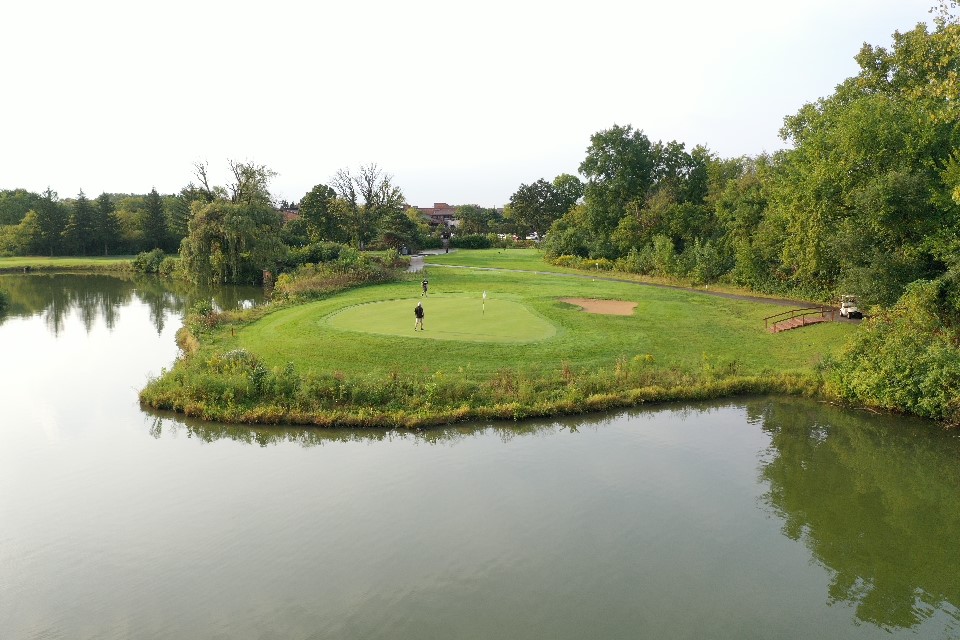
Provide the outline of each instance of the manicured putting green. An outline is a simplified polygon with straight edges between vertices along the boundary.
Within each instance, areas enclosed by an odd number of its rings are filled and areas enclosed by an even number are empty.
[[[555,326],[520,303],[513,301],[487,298],[485,306],[479,293],[476,297],[437,297],[390,300],[350,306],[325,318],[328,325],[339,330],[387,335],[406,336],[428,339],[480,342],[515,343],[539,341],[553,336],[556,332]],[[414,331],[414,306],[422,301],[425,312],[424,331]]]

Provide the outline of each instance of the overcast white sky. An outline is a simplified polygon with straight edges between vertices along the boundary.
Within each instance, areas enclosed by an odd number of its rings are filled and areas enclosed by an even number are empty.
[[[193,163],[207,160],[216,183],[225,183],[227,158],[266,165],[278,173],[271,190],[278,199],[298,200],[317,183],[327,183],[336,170],[376,162],[418,207],[440,202],[502,206],[520,184],[577,171],[592,134],[616,124],[632,124],[653,139],[705,145],[723,158],[783,148],[777,134],[784,116],[831,92],[840,81],[858,72],[853,57],[864,42],[889,47],[892,33],[927,21],[933,0],[689,0],[685,2],[492,0],[471,4],[442,0],[307,2],[300,0],[170,0],[150,3],[133,0],[15,0],[0,7],[3,90],[0,99],[0,188],[54,189],[63,197],[106,192],[174,193],[193,179]]]

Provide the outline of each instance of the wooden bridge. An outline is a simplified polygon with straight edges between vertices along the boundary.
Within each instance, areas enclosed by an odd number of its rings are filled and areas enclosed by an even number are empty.
[[[835,320],[837,311],[834,307],[817,306],[790,310],[769,316],[764,318],[765,326],[771,333],[776,333],[822,322]]]

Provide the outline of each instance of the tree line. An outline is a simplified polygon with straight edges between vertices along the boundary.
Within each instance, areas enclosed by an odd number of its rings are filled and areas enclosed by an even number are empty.
[[[148,195],[103,193],[92,201],[82,191],[74,198],[61,198],[51,188],[40,194],[21,189],[0,190],[0,255],[38,255],[61,256],[130,255],[148,251],[160,257],[176,252],[184,259],[182,273],[192,279],[219,282],[257,282],[264,270],[275,271],[323,257],[325,243],[340,243],[364,249],[440,247],[440,230],[431,228],[420,211],[407,205],[401,189],[393,183],[393,178],[374,164],[338,171],[327,184],[317,184],[295,205],[283,202],[281,208],[295,208],[297,215],[284,220],[269,190],[274,171],[258,163],[227,160],[230,179],[222,186],[212,183],[208,164],[195,164],[193,179],[176,194],[161,195],[154,188]],[[457,209],[463,235],[514,231],[497,209],[465,204]]]
[[[157,248],[173,250],[185,232],[189,214],[189,206],[181,196],[162,196],[154,189],[145,195],[103,193],[91,201],[82,190],[75,198],[61,199],[56,192],[49,188],[41,194],[19,189],[0,191],[0,255],[36,255],[65,256],[124,255]]]
[[[792,147],[770,155],[723,159],[703,147],[651,141],[641,130],[617,125],[593,135],[579,171],[586,179],[582,198],[552,221],[544,245],[548,259],[558,263],[679,278],[699,283],[721,282],[760,291],[835,303],[839,294],[858,294],[874,314],[838,353],[829,355],[823,364],[823,380],[833,394],[850,401],[960,424],[960,27],[954,1],[935,7],[933,24],[894,33],[891,48],[864,44],[856,57],[860,72],[838,85],[833,94],[802,106],[798,112],[785,118],[780,134]],[[529,189],[519,189],[507,209],[520,205]]]
[[[913,281],[938,278],[957,266],[960,244],[960,25],[943,7],[930,30],[923,23],[910,31],[894,34],[892,48],[864,45],[856,57],[861,72],[840,84],[832,95],[803,106],[796,114],[786,117],[780,135],[791,147],[771,155],[723,159],[701,145],[688,149],[684,143],[655,141],[631,125],[615,125],[592,136],[579,172],[586,180],[573,204],[557,208],[559,181],[569,187],[577,178],[564,176],[519,187],[507,206],[507,215],[538,231],[548,231],[544,247],[549,259],[691,280],[697,283],[723,282],[760,291],[831,300],[840,292],[858,293],[868,303],[891,305]]]
[[[937,278],[956,266],[960,237],[960,114],[958,110],[958,24],[949,7],[941,6],[930,30],[925,24],[894,36],[890,49],[865,44],[856,57],[861,72],[840,84],[832,95],[808,104],[784,120],[781,137],[793,147],[770,155],[723,159],[702,145],[655,141],[631,125],[616,125],[594,134],[578,170],[584,181],[569,173],[520,185],[502,212],[469,204],[458,208],[459,234],[542,235],[548,259],[706,283],[724,282],[756,290],[828,300],[840,292],[858,293],[869,303],[891,305],[913,281]],[[261,165],[229,161],[230,183],[211,185],[206,164],[196,165],[194,179],[177,194],[101,195],[90,201],[84,193],[63,201],[50,189],[40,195],[20,189],[0,192],[0,253],[63,255],[129,254],[154,249],[180,253],[193,277],[218,281],[252,281],[258,273],[311,259],[323,242],[347,243],[359,248],[417,248],[438,242],[417,210],[406,206],[402,191],[376,164],[340,171],[302,196],[298,218],[284,225],[268,189],[273,171]]]

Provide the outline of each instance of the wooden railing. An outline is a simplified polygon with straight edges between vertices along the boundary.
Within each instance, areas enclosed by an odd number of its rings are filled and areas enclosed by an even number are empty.
[[[769,316],[764,318],[765,326],[767,329],[772,319],[773,324],[798,317],[804,320],[807,316],[814,315],[818,315],[823,318],[827,314],[831,314],[831,319],[835,319],[836,309],[828,306],[818,306],[790,310]]]

